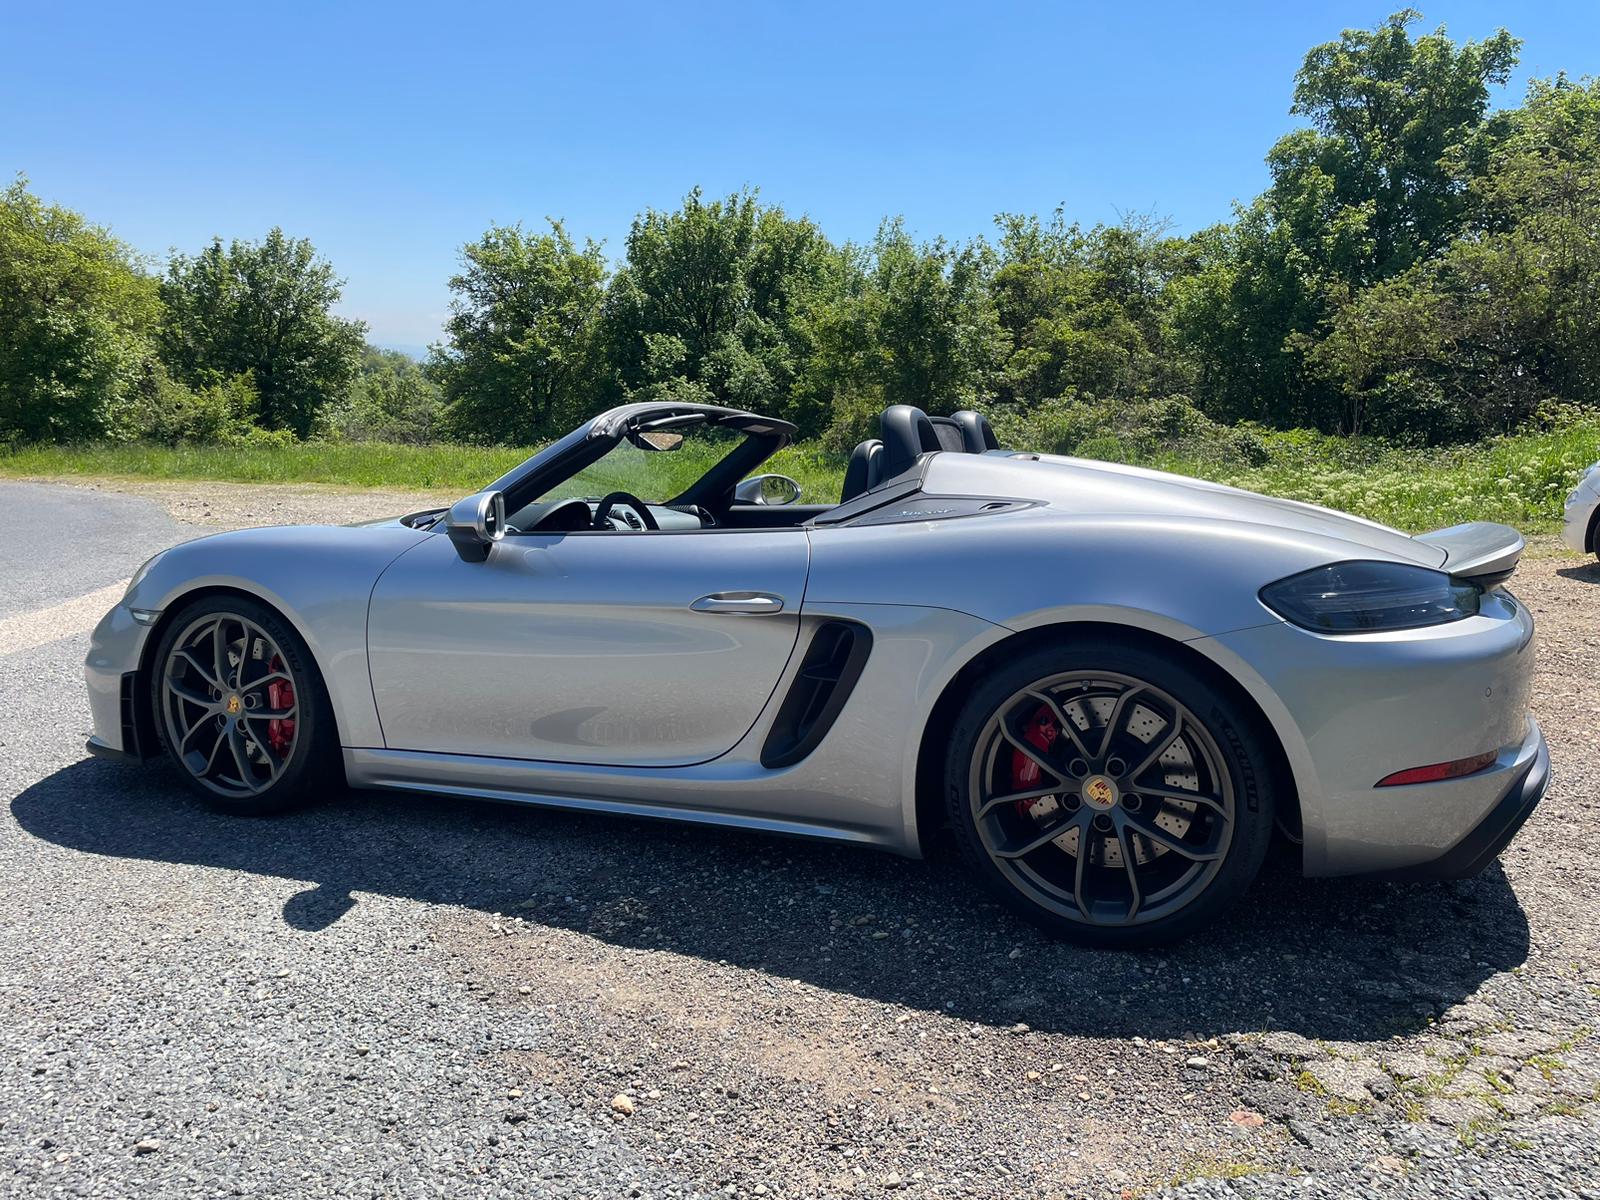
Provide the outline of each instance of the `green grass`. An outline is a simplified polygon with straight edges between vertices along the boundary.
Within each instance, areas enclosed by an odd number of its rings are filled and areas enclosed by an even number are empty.
[[[101,443],[82,445],[36,445],[0,452],[0,474],[15,476],[56,476],[79,475],[169,480],[224,480],[259,483],[314,483],[468,493],[485,485],[528,456],[532,450],[441,445],[419,447],[379,443],[304,442],[285,447],[184,445],[176,447],[131,443]]]
[[[1137,464],[1210,479],[1277,496],[1309,501],[1417,532],[1473,519],[1501,521],[1533,533],[1557,529],[1563,499],[1583,467],[1600,458],[1600,418],[1588,418],[1547,431],[1523,433],[1468,446],[1428,450],[1397,448],[1369,440],[1351,441],[1299,431],[1262,434],[1267,454],[1264,464],[1245,466],[1224,457],[1162,453],[1136,458]],[[158,446],[139,444],[40,445],[0,450],[0,476],[83,476],[269,483],[313,483],[464,494],[482,487],[531,454],[535,448],[482,448],[456,445],[408,446],[378,443],[308,442],[286,446]],[[837,497],[845,458],[809,443],[790,447],[775,457],[766,469],[793,476],[803,487],[803,502],[829,502]],[[662,488],[693,477],[708,464],[710,449],[658,455]]]
[[[448,444],[416,446],[368,442],[311,442],[286,445],[184,445],[175,447],[142,443],[40,444],[0,450],[0,477],[81,476],[162,480],[219,480],[254,483],[305,483],[442,492],[463,495],[483,487],[536,452],[539,447],[488,448]],[[827,502],[837,499],[844,466],[844,459],[813,444],[789,447],[775,456],[765,469],[789,475],[802,484],[802,502]],[[681,451],[650,456],[662,495],[686,485],[704,471],[722,450],[690,444]]]
[[[1267,494],[1319,504],[1415,532],[1472,520],[1502,521],[1526,532],[1551,532],[1559,527],[1563,500],[1583,469],[1600,458],[1600,418],[1592,418],[1547,431],[1523,433],[1460,447],[1425,449],[1395,448],[1371,440],[1355,442],[1300,432],[1267,435],[1268,461],[1261,466],[1243,467],[1191,457],[1158,456],[1146,465],[1207,478]]]

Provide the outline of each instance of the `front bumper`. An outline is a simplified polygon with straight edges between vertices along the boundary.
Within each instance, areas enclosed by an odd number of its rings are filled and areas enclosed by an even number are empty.
[[[138,761],[148,757],[155,751],[154,736],[144,698],[137,693],[137,674],[150,627],[135,620],[126,605],[119,603],[104,616],[92,633],[84,670],[92,721],[92,733],[87,749],[96,756]]]

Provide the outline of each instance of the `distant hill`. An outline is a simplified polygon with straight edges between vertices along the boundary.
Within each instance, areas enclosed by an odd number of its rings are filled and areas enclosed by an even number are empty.
[[[403,354],[419,362],[426,360],[428,353],[428,347],[423,344],[390,342],[384,341],[372,341],[371,344],[383,349]]]

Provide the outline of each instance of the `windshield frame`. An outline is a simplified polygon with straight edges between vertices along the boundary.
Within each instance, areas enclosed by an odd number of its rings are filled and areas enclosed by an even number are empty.
[[[665,500],[665,504],[697,504],[715,512],[726,508],[739,481],[793,440],[797,428],[789,422],[713,405],[658,402],[624,405],[601,413],[491,483],[486,490],[504,492],[507,511],[515,511],[535,501],[610,453],[630,434],[647,427],[670,428],[681,417],[684,424],[708,424],[743,432],[747,437],[679,495]]]

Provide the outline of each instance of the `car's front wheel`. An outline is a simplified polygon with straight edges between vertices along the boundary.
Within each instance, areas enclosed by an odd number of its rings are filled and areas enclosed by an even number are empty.
[[[1056,645],[1034,649],[987,675],[970,696],[952,729],[945,774],[949,813],[965,858],[1004,903],[1052,932],[1087,944],[1131,946],[1168,942],[1206,924],[1246,889],[1259,870],[1273,829],[1270,761],[1254,721],[1241,705],[1169,655],[1132,645]]]
[[[294,629],[274,610],[245,596],[204,597],[175,614],[157,646],[150,678],[152,709],[166,753],[188,781],[216,808],[243,815],[266,815],[300,804],[340,778],[337,740],[332,712],[310,652]]]

